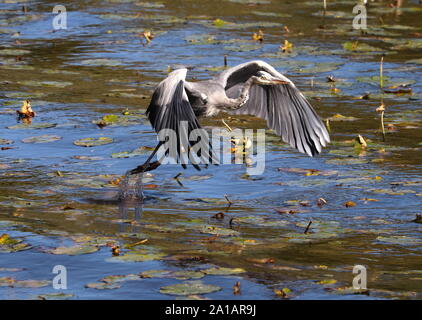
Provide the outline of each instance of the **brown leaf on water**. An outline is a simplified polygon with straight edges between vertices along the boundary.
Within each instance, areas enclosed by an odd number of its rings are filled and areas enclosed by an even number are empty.
[[[409,84],[403,84],[396,86],[392,86],[384,90],[385,93],[400,94],[408,94],[412,93],[412,89]]]
[[[299,212],[298,210],[284,209],[278,209],[276,208],[274,209],[277,213],[282,214],[295,214]]]
[[[237,281],[233,287],[233,294],[236,295],[237,295],[241,293],[240,289],[240,285],[241,285],[239,281],[238,282]]]
[[[349,207],[355,207],[356,205],[356,203],[352,201],[348,201],[343,204],[343,205],[348,208]]]
[[[317,205],[318,207],[322,207],[327,204],[327,201],[323,198],[319,198],[317,201]]]
[[[161,259],[164,260],[174,261],[193,262],[204,262],[206,259],[203,257],[198,255],[180,254],[176,254],[178,255],[174,255]]]
[[[271,264],[275,263],[275,259],[273,258],[259,258],[261,259],[257,258],[258,259],[250,258],[252,259],[247,259],[247,261],[260,264]]]

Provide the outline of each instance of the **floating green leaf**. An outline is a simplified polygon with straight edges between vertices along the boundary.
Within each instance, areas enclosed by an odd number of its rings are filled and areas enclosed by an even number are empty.
[[[173,295],[184,295],[182,296],[190,295],[194,295],[205,294],[220,291],[221,289],[220,287],[213,285],[209,285],[205,284],[201,281],[188,281],[183,283],[173,285],[165,286],[160,288],[160,293],[164,294]]]
[[[102,137],[98,138],[85,138],[74,141],[74,144],[78,146],[89,147],[104,145],[109,144],[113,142],[113,139],[111,138],[105,137]]]

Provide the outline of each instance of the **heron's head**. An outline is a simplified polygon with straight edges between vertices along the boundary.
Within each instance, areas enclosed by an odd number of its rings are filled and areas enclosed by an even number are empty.
[[[286,84],[289,82],[284,81],[274,77],[270,74],[264,71],[259,71],[257,74],[256,83],[260,85],[273,85],[282,84]]]

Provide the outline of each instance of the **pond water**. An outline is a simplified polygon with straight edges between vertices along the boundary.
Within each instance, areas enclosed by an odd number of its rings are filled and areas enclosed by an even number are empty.
[[[230,0],[196,0],[148,2],[125,0],[73,1],[67,5],[67,30],[52,30],[54,1],[26,1],[0,0],[0,245],[0,298],[5,299],[358,299],[419,299],[422,293],[422,226],[415,216],[421,213],[422,29],[420,18],[422,7],[418,1],[404,1],[403,8],[391,8],[388,1],[375,1],[369,7],[366,33],[352,28],[354,1],[329,1],[325,15],[320,1]],[[144,115],[154,86],[179,65],[189,66],[188,80],[206,79],[222,71],[226,54],[229,66],[255,59],[266,60],[295,82],[329,126],[332,142],[319,157],[310,158],[284,145],[271,131],[267,131],[265,172],[258,176],[247,176],[245,165],[215,165],[199,172],[174,165],[162,166],[144,176],[145,202],[120,203],[116,200],[120,180],[126,171],[142,163],[156,143],[156,136]],[[233,128],[265,128],[265,122],[251,117],[234,118],[223,114],[200,122],[206,127],[223,127],[222,118]],[[362,264],[367,270],[368,290],[352,290],[353,266]],[[16,121],[16,112],[27,98],[36,114],[31,123]],[[52,288],[55,265],[67,267],[67,289]],[[380,62],[384,55],[383,74],[385,91],[397,91],[400,84],[411,85],[411,93],[383,93],[379,86]],[[380,113],[375,110],[384,103],[385,140],[380,129]],[[367,141],[366,149],[354,142],[359,134]],[[294,46],[285,52],[281,49],[286,40]],[[254,40],[252,36],[262,30],[263,41]],[[103,128],[96,125],[101,119],[110,121]],[[240,293],[234,294],[233,286],[240,281]],[[148,43],[143,32],[151,32],[153,39]],[[101,145],[83,147],[93,141]]]

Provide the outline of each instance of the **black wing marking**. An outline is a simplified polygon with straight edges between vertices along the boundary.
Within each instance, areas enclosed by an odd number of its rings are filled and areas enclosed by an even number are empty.
[[[171,154],[183,168],[186,168],[186,160],[188,149],[183,156],[180,152],[182,146],[189,148],[195,146],[200,147],[201,153],[196,154],[205,164],[205,160],[215,161],[211,163],[216,163],[210,148],[211,144],[207,136],[203,136],[195,141],[191,141],[188,139],[194,129],[202,129],[195,115],[184,87],[184,80],[186,76],[187,69],[180,69],[173,72],[163,81],[159,84],[154,92],[149,106],[146,113],[153,127],[157,133],[164,129],[172,130],[176,133],[177,139],[177,145],[176,154]],[[200,167],[196,164],[191,162],[196,169],[200,171]],[[184,122],[187,130],[183,130],[182,123]],[[208,144],[208,148],[205,148],[206,144]],[[184,156],[184,161],[181,160]]]

